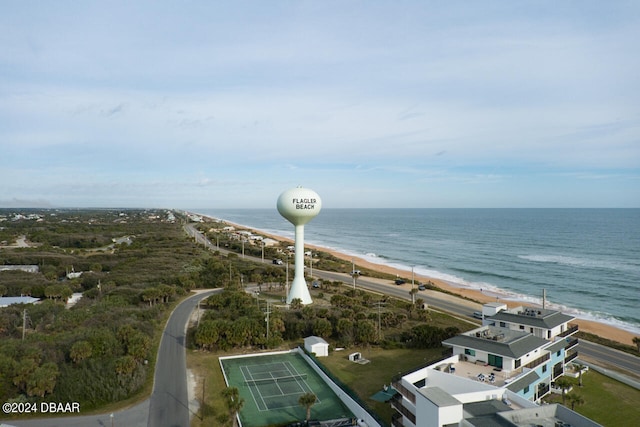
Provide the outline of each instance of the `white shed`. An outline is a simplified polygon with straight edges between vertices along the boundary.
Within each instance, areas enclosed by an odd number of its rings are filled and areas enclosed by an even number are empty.
[[[306,350],[311,353],[315,353],[315,357],[324,357],[328,356],[329,345],[323,338],[315,336],[309,336],[304,339],[304,345]]]

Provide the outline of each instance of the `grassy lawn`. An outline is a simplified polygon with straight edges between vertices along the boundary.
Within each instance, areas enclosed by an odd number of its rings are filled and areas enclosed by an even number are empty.
[[[635,424],[634,420],[640,419],[640,391],[592,370],[582,375],[583,387],[578,387],[578,379],[571,379],[575,384],[571,392],[580,395],[585,403],[574,407],[575,411],[607,427],[624,427]],[[554,394],[544,400],[550,402],[562,403],[562,396]],[[567,398],[566,406],[570,407],[570,402]]]
[[[195,376],[196,384],[195,395],[200,404],[199,412],[193,416],[191,423],[191,427],[202,427],[216,425],[221,426],[230,425],[231,419],[221,393],[225,386],[224,378],[217,358],[228,354],[219,353],[215,354],[201,351],[187,350],[187,367]],[[204,384],[204,400],[206,403],[202,406],[203,386]]]
[[[393,376],[422,365],[429,361],[441,356],[443,349],[415,350],[398,349],[386,350],[378,348],[351,348],[347,350],[331,352],[329,356],[317,359],[338,378],[347,385],[383,420],[390,423],[393,411],[388,403],[378,402],[368,399],[372,395],[381,390],[385,384],[389,385]],[[370,360],[370,363],[362,365],[348,361],[348,355],[354,352],[360,352],[363,358]]]

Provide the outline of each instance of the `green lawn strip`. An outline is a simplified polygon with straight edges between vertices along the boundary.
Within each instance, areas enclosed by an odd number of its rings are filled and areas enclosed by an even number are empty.
[[[390,423],[394,411],[388,403],[377,402],[368,398],[382,390],[384,384],[389,385],[393,376],[421,366],[433,359],[437,358],[442,354],[443,348],[423,350],[391,349],[387,350],[376,348],[351,348],[343,351],[332,351],[329,356],[317,359],[334,375],[349,387],[380,416],[382,420]],[[370,360],[368,364],[358,364],[348,360],[348,355],[354,352],[360,352],[363,358]]]
[[[194,374],[197,383],[196,390],[196,397],[200,403],[199,413],[191,418],[191,427],[220,426],[230,425],[231,420],[225,403],[221,393],[226,386],[222,372],[219,364],[218,357],[228,355],[223,353],[210,353],[192,350],[187,350],[187,367]],[[205,405],[202,405],[203,382],[204,384],[204,393]]]
[[[640,420],[640,391],[634,388],[594,371],[590,370],[582,376],[583,387],[578,387],[578,379],[571,379],[574,383],[573,390],[568,394],[579,394],[585,402],[581,405],[576,405],[573,410],[607,427],[625,427],[635,423],[631,420]],[[563,403],[561,395],[554,394],[544,400],[547,402]],[[570,401],[567,397],[566,406],[570,408]]]

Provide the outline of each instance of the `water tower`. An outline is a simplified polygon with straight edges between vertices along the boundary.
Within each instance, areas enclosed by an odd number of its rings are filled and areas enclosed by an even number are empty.
[[[317,193],[309,189],[298,187],[286,191],[281,194],[277,201],[277,209],[281,215],[295,226],[295,272],[292,284],[286,300],[289,305],[293,299],[299,298],[304,305],[313,303],[304,277],[304,225],[316,216],[321,211],[321,200]]]

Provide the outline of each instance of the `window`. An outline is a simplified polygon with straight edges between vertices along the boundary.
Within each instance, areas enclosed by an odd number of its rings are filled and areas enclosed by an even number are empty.
[[[530,389],[530,387],[528,386],[526,386],[523,391],[525,393],[523,394],[528,394]]]
[[[520,325],[519,328],[520,330],[524,330],[525,328],[525,326],[524,325]]]
[[[474,356],[476,355],[475,350],[471,349],[465,349],[465,355]]]
[[[558,352],[557,350],[556,356],[559,357],[561,356],[561,350],[559,350]]]
[[[506,323],[505,322],[501,322],[499,323],[500,327],[504,327],[502,328],[506,327]]]
[[[521,365],[521,359],[516,359],[515,362],[515,369],[519,368]]]
[[[546,364],[542,366],[542,372],[545,373],[547,372],[547,366]]]

